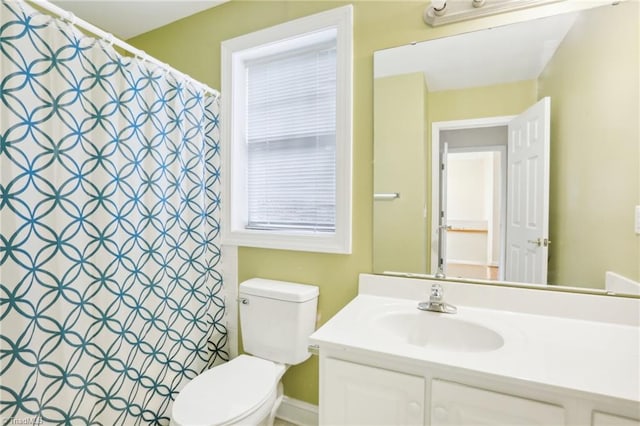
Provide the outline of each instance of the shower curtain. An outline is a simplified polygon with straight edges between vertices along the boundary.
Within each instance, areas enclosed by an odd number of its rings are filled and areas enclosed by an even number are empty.
[[[199,87],[139,58],[122,57],[107,42],[88,37],[69,24],[36,11],[21,1],[1,2],[0,127],[0,424],[11,424],[168,424],[171,401],[188,381],[208,367],[228,359],[219,247],[219,163],[218,100]]]

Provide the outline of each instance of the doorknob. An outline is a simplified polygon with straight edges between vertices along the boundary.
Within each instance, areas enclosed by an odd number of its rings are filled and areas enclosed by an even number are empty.
[[[540,238],[535,239],[537,240],[528,240],[528,242],[536,245],[539,247],[543,247],[541,246],[548,247],[551,243],[551,241],[550,240],[546,238],[542,239]]]

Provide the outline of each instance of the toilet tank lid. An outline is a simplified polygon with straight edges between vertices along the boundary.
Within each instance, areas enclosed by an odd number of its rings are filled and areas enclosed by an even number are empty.
[[[304,302],[316,298],[319,294],[319,290],[317,286],[281,281],[258,278],[253,278],[240,283],[239,293],[242,294],[258,296],[280,300],[298,302]]]

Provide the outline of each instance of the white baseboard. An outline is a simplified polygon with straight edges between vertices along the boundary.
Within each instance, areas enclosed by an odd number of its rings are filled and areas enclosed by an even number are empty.
[[[317,426],[319,422],[318,417],[318,406],[299,400],[284,396],[282,402],[277,411],[276,416],[278,418],[291,423],[302,426]]]

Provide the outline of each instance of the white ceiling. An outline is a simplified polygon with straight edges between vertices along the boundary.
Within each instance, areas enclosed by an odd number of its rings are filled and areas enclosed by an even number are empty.
[[[54,4],[73,13],[80,18],[123,40],[133,37],[228,1],[227,0],[108,0],[49,0]]]
[[[536,79],[544,69],[577,18],[577,14],[564,14],[535,20],[413,44],[376,52],[374,56],[374,77],[380,77],[417,72],[423,72],[428,89],[434,91],[457,89]]]

